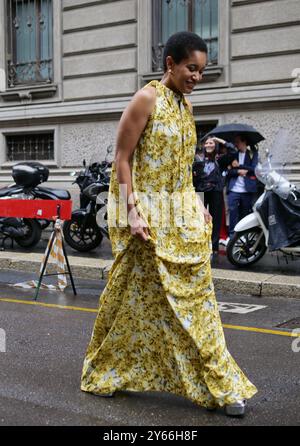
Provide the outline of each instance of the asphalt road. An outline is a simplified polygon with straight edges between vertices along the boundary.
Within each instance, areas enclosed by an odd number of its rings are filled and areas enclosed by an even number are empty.
[[[226,417],[222,411],[211,413],[182,398],[169,394],[120,392],[112,399],[105,399],[80,392],[80,377],[83,358],[93,327],[99,295],[106,283],[102,282],[76,281],[79,296],[74,297],[70,289],[65,293],[42,291],[36,306],[32,305],[33,291],[14,288],[8,285],[33,278],[30,274],[0,271],[0,327],[6,333],[6,352],[0,353],[0,426],[11,425],[112,426],[195,426],[300,425],[300,354],[292,351],[292,341],[300,351],[300,339],[289,337],[291,330],[277,326],[300,315],[300,300],[258,297],[218,295],[228,348],[242,369],[258,388],[259,392],[250,402],[245,419],[233,419]],[[255,310],[245,304],[265,307],[244,314],[229,311]],[[235,307],[226,303],[244,305]]]

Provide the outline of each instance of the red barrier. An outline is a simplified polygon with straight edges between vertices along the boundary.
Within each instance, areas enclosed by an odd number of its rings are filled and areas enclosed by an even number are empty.
[[[31,200],[9,199],[0,199],[0,217],[32,218],[37,219],[56,220],[58,213],[58,205],[60,208],[60,218],[63,220],[70,220],[72,211],[72,200]]]

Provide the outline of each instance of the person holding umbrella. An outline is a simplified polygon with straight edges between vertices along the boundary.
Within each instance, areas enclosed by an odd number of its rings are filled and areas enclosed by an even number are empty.
[[[246,124],[235,123],[233,124],[227,124],[218,126],[206,135],[207,137],[213,135],[234,143],[238,150],[232,163],[228,170],[228,186],[227,190],[228,194],[229,221],[229,237],[233,237],[234,229],[239,220],[248,214],[251,210],[254,198],[257,191],[257,180],[255,176],[255,168],[258,162],[258,157],[257,144],[261,141],[265,139],[254,127]]]
[[[235,144],[239,152],[236,154],[228,171],[228,197],[229,219],[229,237],[232,238],[236,224],[243,218],[251,212],[254,198],[257,191],[257,180],[255,174],[255,169],[258,163],[258,152],[248,148],[248,144],[247,139],[243,136],[236,136],[235,140]]]

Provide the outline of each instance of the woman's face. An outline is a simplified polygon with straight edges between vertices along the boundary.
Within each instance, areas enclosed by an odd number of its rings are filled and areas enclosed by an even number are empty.
[[[210,154],[214,152],[216,147],[215,141],[212,139],[210,138],[205,142],[204,147],[207,153]]]
[[[188,58],[182,60],[179,64],[175,64],[171,56],[167,57],[167,64],[168,68],[171,72],[170,80],[173,84],[173,88],[177,90],[183,94],[191,94],[195,87],[202,79],[204,70],[206,66],[207,62],[207,57],[206,53],[199,51],[192,51]]]

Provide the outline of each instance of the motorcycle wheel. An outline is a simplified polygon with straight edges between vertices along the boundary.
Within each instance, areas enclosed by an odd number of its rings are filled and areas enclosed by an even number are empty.
[[[26,235],[21,237],[15,238],[16,243],[21,247],[25,248],[29,248],[33,247],[38,244],[41,238],[42,230],[38,222],[34,220],[30,219],[23,219],[23,221],[26,231]]]
[[[80,252],[87,252],[92,250],[98,247],[102,243],[103,236],[100,230],[96,224],[90,223],[86,228],[85,232],[82,235],[81,227],[77,221],[72,219],[69,221],[65,221],[63,228],[64,237],[69,246],[76,250]]]
[[[265,237],[260,228],[253,228],[240,232],[236,232],[232,238],[228,243],[227,248],[227,257],[231,264],[238,267],[246,267],[252,265],[262,258],[265,253],[267,249],[265,242]],[[260,236],[261,238],[255,250],[256,251],[251,251]]]

